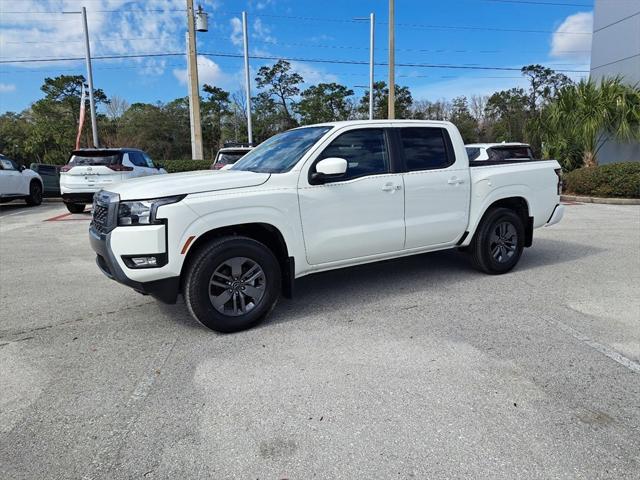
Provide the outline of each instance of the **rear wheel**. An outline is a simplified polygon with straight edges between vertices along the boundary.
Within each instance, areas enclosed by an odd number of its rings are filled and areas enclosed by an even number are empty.
[[[77,203],[67,203],[65,204],[70,213],[76,213],[74,214],[83,213],[85,209],[85,204]]]
[[[26,199],[26,203],[29,205],[34,206],[40,205],[42,203],[43,193],[43,189],[41,184],[37,181],[31,181],[29,195]]]
[[[498,208],[488,212],[485,216],[474,237],[469,249],[474,267],[488,274],[501,274],[510,271],[518,262],[524,248],[524,241],[525,233],[522,219],[512,210],[505,208]]]
[[[275,306],[281,292],[281,275],[278,261],[272,252],[265,245],[246,237],[226,237],[215,240],[203,248],[189,261],[184,289],[184,297],[190,312],[200,323],[213,330],[226,333],[247,329],[259,323]]]

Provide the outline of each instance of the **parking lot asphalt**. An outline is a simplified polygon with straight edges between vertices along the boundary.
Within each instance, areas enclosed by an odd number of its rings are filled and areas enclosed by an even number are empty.
[[[46,202],[40,208],[0,207],[0,478],[114,478],[293,479],[427,478],[548,479],[640,478],[640,206],[568,205],[565,219],[554,227],[536,230],[533,248],[526,250],[516,271],[502,276],[487,276],[472,270],[464,254],[441,252],[307,277],[296,282],[296,299],[281,301],[266,323],[252,330],[232,335],[217,335],[193,321],[182,304],[167,307],[107,279],[97,270],[87,237],[89,215],[66,215],[62,203]]]

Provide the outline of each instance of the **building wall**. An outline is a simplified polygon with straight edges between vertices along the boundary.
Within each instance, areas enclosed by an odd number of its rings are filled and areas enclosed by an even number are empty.
[[[591,79],[597,81],[603,77],[620,75],[629,84],[640,86],[640,0],[595,0],[594,13],[594,26],[591,57]],[[615,142],[608,142],[600,152],[598,160],[600,164],[613,163],[623,161],[640,161],[640,143],[622,144]]]

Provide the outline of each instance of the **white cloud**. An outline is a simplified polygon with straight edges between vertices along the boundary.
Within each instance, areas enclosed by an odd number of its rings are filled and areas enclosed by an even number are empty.
[[[230,38],[231,41],[234,45],[239,46],[243,45],[243,32],[242,23],[241,19],[237,17],[233,17],[230,21],[232,29],[232,32]]]
[[[449,100],[458,96],[464,95],[468,98],[474,95],[488,95],[500,90],[507,90],[514,87],[520,87],[524,88],[527,84],[526,79],[518,76],[519,71],[514,73],[511,78],[499,78],[501,75],[495,75],[496,78],[485,78],[488,77],[495,77],[491,73],[481,74],[474,76],[453,78],[448,80],[440,80],[430,84],[412,86],[411,90],[414,100],[430,100],[432,101],[443,98]],[[405,85],[410,78],[402,78],[400,83]]]
[[[13,92],[17,89],[16,88],[15,84],[12,84],[0,83],[0,93],[8,93]]]
[[[291,61],[291,69],[302,76],[306,85],[309,85],[321,83],[327,83],[338,82],[339,78],[334,74],[328,73],[321,69],[316,68],[303,62]]]
[[[126,54],[130,55],[151,53],[182,52],[185,48],[184,37],[180,34],[184,28],[184,2],[179,0],[94,0],[87,4],[88,25],[93,56]],[[0,46],[3,58],[84,57],[84,47],[81,17],[77,15],[65,15],[60,13],[19,15],[5,12],[0,16]],[[24,0],[13,3],[21,8],[12,10],[35,12],[50,12],[77,11],[83,3],[76,0]],[[143,75],[163,74],[167,63],[157,58],[150,57],[137,60],[108,60],[111,64],[136,61],[142,66],[137,72]],[[11,65],[20,68],[51,68],[51,63],[29,63]],[[207,4],[216,9],[217,2],[209,0]],[[81,68],[83,63],[73,62],[65,65],[77,65]],[[66,63],[55,62],[56,68]],[[151,15],[147,10],[155,10]]]
[[[234,83],[234,80],[221,69],[219,65],[209,58],[204,56],[197,56],[198,70],[198,80],[201,87],[204,83],[225,88],[224,87]],[[173,73],[180,83],[186,86],[187,82],[187,68],[183,69],[174,69]]]
[[[264,41],[268,43],[274,43],[276,40],[271,34],[270,28],[263,24],[260,18],[258,18],[254,21],[252,33],[254,37],[260,40]]]
[[[591,33],[593,28],[593,12],[580,12],[569,16],[560,24],[553,34],[552,38],[550,56],[557,58],[589,58],[590,54],[592,37]]]

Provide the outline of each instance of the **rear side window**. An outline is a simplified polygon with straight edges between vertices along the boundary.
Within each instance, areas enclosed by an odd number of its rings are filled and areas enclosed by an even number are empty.
[[[406,165],[408,171],[416,171],[445,168],[454,163],[448,152],[446,132],[441,128],[416,127],[400,128],[401,142],[404,154]]]
[[[344,181],[364,176],[389,173],[389,161],[384,133],[384,129],[358,129],[343,134],[336,138],[322,153],[318,160],[333,157],[343,158],[348,162],[347,173],[336,181]]]
[[[68,163],[69,165],[76,166],[104,166],[121,164],[121,154],[117,153],[112,153],[92,152],[90,153],[77,153],[72,155]]]
[[[46,165],[38,165],[36,170],[40,173],[47,174],[55,174],[56,170],[54,166]]]
[[[489,161],[501,161],[517,159],[521,159],[525,160],[529,159],[533,159],[533,155],[531,149],[525,146],[518,146],[516,147],[493,147],[488,149],[487,152],[489,157]]]
[[[142,154],[139,152],[129,152],[128,151],[129,159],[133,165],[140,167],[147,167],[146,161]]]

